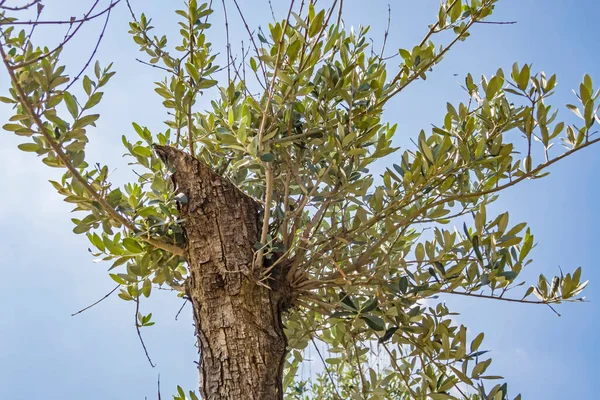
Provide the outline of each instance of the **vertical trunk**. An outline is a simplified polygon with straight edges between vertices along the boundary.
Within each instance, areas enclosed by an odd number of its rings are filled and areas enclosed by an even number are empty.
[[[285,286],[276,280],[271,282],[271,290],[256,283],[256,271],[252,272],[253,246],[258,241],[261,225],[259,205],[251,198],[243,193],[229,181],[216,174],[207,166],[187,154],[170,147],[156,145],[156,151],[163,160],[174,168],[173,178],[177,192],[187,195],[187,202],[179,206],[187,243],[187,258],[191,274],[186,290],[193,305],[195,322],[200,352],[200,392],[205,400],[244,399],[278,400],[283,398],[282,387],[282,373],[286,352],[286,341],[281,320],[282,308],[288,296]],[[277,275],[285,277],[284,272]]]

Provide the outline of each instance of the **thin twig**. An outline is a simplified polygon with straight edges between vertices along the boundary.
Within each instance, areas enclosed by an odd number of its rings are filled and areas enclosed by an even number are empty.
[[[239,15],[241,19],[248,34],[255,51],[257,58],[260,58],[261,53],[260,52],[253,35],[249,27],[243,12],[242,12],[237,0],[233,0]],[[262,71],[266,85],[267,80],[268,80],[266,71],[264,67],[264,62],[259,62],[260,67]],[[263,83],[258,79],[259,84],[264,87]]]
[[[161,400],[161,396],[160,383],[160,374],[158,374],[157,387],[157,392],[158,400]]]
[[[319,357],[322,362],[327,375],[333,387],[335,392],[339,399],[343,399],[342,398],[338,391],[337,387],[330,371],[327,364],[324,359],[316,343],[315,342],[313,337],[310,338],[310,339]]]
[[[226,36],[226,46],[227,68],[227,75],[228,79],[227,83],[228,87],[231,81],[231,70],[230,63],[232,58],[231,55],[231,48],[229,30],[229,26],[227,10],[225,0],[222,0],[222,4],[224,13],[225,24]]]
[[[188,301],[186,298],[184,302],[177,313],[175,317],[176,322],[177,321],[180,314],[184,308]]]
[[[340,0],[340,4],[339,6],[337,20],[336,24],[338,28],[339,29],[341,22],[341,20],[343,12],[343,0]]]
[[[365,377],[360,359],[358,348],[356,341],[356,337],[352,334],[349,336],[352,338],[354,350],[357,362],[357,367],[359,371],[359,375],[361,380],[361,390],[365,396],[366,397],[367,386]]]
[[[20,11],[25,10],[36,4],[41,2],[41,0],[35,0],[31,2],[21,6],[15,6],[13,7],[9,6],[5,6],[0,4],[0,9],[6,10],[9,11]]]
[[[135,58],[135,61],[148,66],[166,71],[166,72],[173,73],[173,71],[167,68],[163,67],[159,65],[149,63],[138,58]]]
[[[60,44],[56,46],[53,50],[47,52],[37,57],[22,63],[11,66],[16,69],[23,68],[27,66],[35,63],[54,54],[55,53],[63,49],[66,44],[72,39],[85,22],[89,21],[107,12],[121,0],[117,0],[117,2],[113,3],[108,7],[101,12],[92,17],[90,15],[95,8],[99,2],[99,0],[96,0],[93,5],[89,8],[87,12],[74,30],[64,37]],[[69,31],[76,20],[70,22]],[[16,21],[9,24],[10,25],[18,24],[16,23],[20,21]]]
[[[272,1],[270,0],[268,0],[268,2],[271,14],[274,22],[276,21],[276,19],[272,4]]]
[[[547,301],[540,301],[519,299],[499,297],[488,295],[476,293],[462,292],[451,291],[440,289],[439,292],[443,293],[459,295],[471,297],[482,298],[486,299],[502,301],[518,303],[529,304],[547,305],[558,317],[562,316],[552,307],[551,302]]]
[[[25,46],[31,44],[31,39],[37,25],[35,24],[31,26],[31,29],[25,41]],[[41,13],[44,7],[44,5],[40,3],[37,7],[37,10],[35,22],[38,22],[41,15]]]
[[[477,21],[474,23],[483,24],[504,25],[508,25],[517,24],[517,21]]]
[[[144,351],[147,358],[153,369],[155,366],[152,361],[150,357],[143,339],[141,334],[139,320],[138,322],[139,308],[139,292],[138,294],[135,301],[136,302],[135,323],[137,334]]]
[[[111,14],[111,10],[109,8],[103,27],[99,36],[97,40],[94,48],[90,56],[84,66],[80,71],[64,90],[64,91],[68,91],[68,90],[75,82],[79,80],[81,76],[88,67],[96,54],[100,44],[104,36]]]
[[[97,301],[90,305],[72,314],[71,315],[71,316],[75,316],[82,313],[87,310],[93,307],[109,297],[111,295],[118,289],[122,286],[120,285],[118,285],[103,297]]]
[[[115,2],[110,4],[107,8],[93,15],[89,16],[85,16],[79,19],[62,20],[46,21],[37,21],[32,20],[26,21],[14,21],[7,24],[8,25],[57,25],[72,24],[90,21],[108,12],[112,8],[118,4],[122,0],[116,0]],[[97,0],[95,4],[99,2]]]
[[[384,38],[379,58],[381,61],[383,58],[384,52],[386,47],[387,41],[389,34],[391,22],[391,6],[392,5],[388,4],[388,13],[387,26],[384,34]]]

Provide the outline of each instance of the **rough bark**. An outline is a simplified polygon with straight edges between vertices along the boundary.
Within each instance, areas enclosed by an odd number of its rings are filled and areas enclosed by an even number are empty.
[[[200,392],[205,400],[244,399],[283,399],[282,376],[287,344],[281,320],[281,315],[288,295],[285,287],[276,278],[269,289],[256,283],[257,271],[252,271],[253,247],[259,240],[261,207],[229,181],[214,173],[208,166],[187,154],[168,146],[156,146],[157,155],[174,168],[173,179],[177,192],[187,195],[187,202],[178,205],[186,238],[186,252],[190,273],[186,288],[187,295],[192,303],[200,353]]]

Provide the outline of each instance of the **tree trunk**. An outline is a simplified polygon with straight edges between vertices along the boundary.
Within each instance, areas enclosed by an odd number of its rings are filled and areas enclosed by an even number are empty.
[[[283,398],[282,381],[287,342],[284,334],[281,315],[289,297],[289,290],[283,282],[286,273],[275,271],[275,279],[270,280],[271,290],[256,283],[259,271],[252,271],[253,247],[260,239],[261,209],[257,202],[242,192],[228,180],[216,174],[206,165],[188,154],[168,146],[155,146],[157,153],[163,161],[172,167],[176,193],[184,193],[188,200],[178,204],[186,239],[186,252],[190,273],[185,290],[192,304],[200,353],[200,392],[205,400],[236,399],[278,400]]]

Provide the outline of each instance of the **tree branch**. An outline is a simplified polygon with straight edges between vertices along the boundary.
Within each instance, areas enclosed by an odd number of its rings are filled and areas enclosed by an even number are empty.
[[[539,301],[532,300],[518,299],[498,297],[490,295],[478,294],[479,293],[461,292],[451,291],[443,289],[437,290],[441,293],[451,294],[472,297],[494,300],[508,302],[528,304],[547,305],[558,317],[562,316],[552,307],[551,303],[559,303],[560,300],[554,301],[545,301],[537,300]]]
[[[46,21],[37,21],[33,20],[25,21],[15,21],[5,24],[8,25],[59,25],[80,23],[89,21],[101,16],[117,5],[121,0],[114,0],[108,7],[101,11],[95,14],[91,15],[86,15],[79,19],[62,20]],[[94,5],[98,3],[97,0]]]
[[[110,18],[111,12],[111,7],[109,7],[107,15],[103,26],[94,48],[90,56],[84,66],[80,71],[64,90],[64,91],[68,91],[71,86],[78,80],[88,67],[96,54],[100,44],[103,38]]]
[[[75,316],[82,313],[87,310],[93,307],[101,302],[107,298],[118,289],[122,286],[120,285],[118,285],[103,297],[97,301],[86,307],[72,314],[71,315],[71,316]]]
[[[25,10],[31,7],[36,4],[41,2],[41,0],[34,0],[22,6],[15,6],[13,7],[9,6],[5,6],[0,4],[0,9],[11,11],[20,11]]]
[[[100,204],[101,208],[114,220],[135,233],[137,230],[132,222],[119,213],[108,203],[106,199],[96,192],[88,182],[77,170],[71,163],[67,156],[63,151],[61,147],[53,138],[38,115],[37,115],[17,79],[14,72],[14,67],[10,65],[3,45],[0,43],[0,54],[18,95],[20,103],[33,120],[53,151],[56,153],[57,157],[64,165],[76,181],[80,183],[89,195]],[[167,251],[179,256],[184,256],[184,251],[180,247],[149,237],[140,236],[141,239],[157,248]]]

